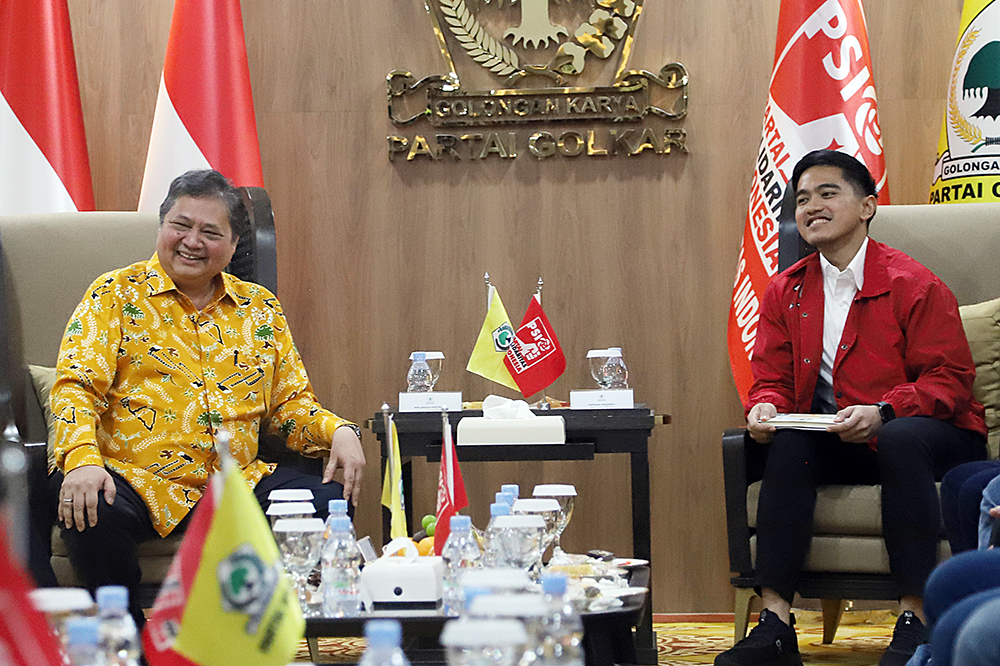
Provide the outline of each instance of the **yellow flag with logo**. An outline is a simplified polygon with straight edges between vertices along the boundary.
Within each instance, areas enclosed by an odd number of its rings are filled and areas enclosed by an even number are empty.
[[[1000,0],[965,0],[960,25],[955,55],[952,64],[944,118],[929,198],[930,204],[1000,201],[1000,73]]]
[[[396,426],[390,415],[389,420],[389,451],[383,484],[381,500],[382,505],[390,510],[390,535],[392,539],[408,536],[402,497],[401,457]]]
[[[250,666],[282,666],[293,659],[304,630],[304,622],[294,587],[281,566],[280,555],[265,517],[251,490],[234,464],[213,478],[197,507],[178,553],[172,563],[143,633],[144,652],[151,666],[228,666],[235,664]]]
[[[518,386],[504,363],[504,359],[514,336],[514,331],[498,293],[494,288],[486,316],[467,367],[468,371],[518,391]]]

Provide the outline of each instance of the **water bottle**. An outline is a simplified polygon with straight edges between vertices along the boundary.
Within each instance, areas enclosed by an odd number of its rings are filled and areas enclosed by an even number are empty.
[[[99,647],[99,622],[97,618],[91,617],[73,617],[66,621],[66,655],[71,666],[104,666]]]
[[[583,632],[582,621],[579,615],[566,595],[567,577],[560,573],[542,575],[542,587],[547,611],[541,620],[538,643],[535,648],[536,662],[541,666],[584,666],[584,657],[581,645]]]
[[[321,560],[322,571],[321,582],[323,601],[323,615],[328,618],[355,617],[360,616],[361,604],[359,581],[362,556],[350,532],[351,520],[345,516],[336,516],[330,521],[331,533],[323,548]]]
[[[99,646],[106,666],[138,666],[140,647],[136,625],[128,610],[129,594],[125,586],[102,586],[97,589],[96,594],[98,609],[99,631]]]
[[[491,519],[487,526],[485,540],[485,547],[482,559],[482,565],[485,567],[495,567],[506,566],[498,540],[496,538],[499,531],[495,525],[497,516],[510,515],[511,510],[511,506],[505,503],[498,502],[491,505],[490,509],[491,515]]]
[[[450,533],[442,549],[442,559],[445,567],[444,576],[444,612],[449,615],[459,615],[464,605],[464,600],[461,588],[461,576],[465,570],[480,566],[481,553],[477,542],[472,532],[471,517],[455,514],[450,521]]]
[[[622,356],[621,348],[615,348],[607,349],[608,357],[602,369],[606,385],[608,389],[628,389],[628,371]]]
[[[348,504],[347,500],[341,499],[332,499],[328,501],[328,516],[324,536],[324,540],[328,540],[331,534],[331,522],[334,517],[341,516],[349,518],[348,511]],[[356,533],[352,522],[350,522],[350,533],[352,538],[356,540]]]
[[[365,625],[366,647],[358,666],[409,666],[409,662],[401,647],[402,630],[399,621],[386,619],[369,620]]]
[[[414,352],[412,356],[412,361],[411,366],[407,374],[407,392],[430,392],[433,388],[433,380],[431,368],[426,361],[426,354],[423,352]]]

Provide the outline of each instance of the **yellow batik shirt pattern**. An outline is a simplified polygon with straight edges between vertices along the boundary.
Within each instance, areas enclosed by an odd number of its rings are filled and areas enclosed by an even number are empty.
[[[57,464],[65,473],[84,465],[104,465],[126,479],[147,504],[156,531],[166,537],[198,501],[211,474],[219,469],[214,436],[222,428],[231,433],[233,454],[251,488],[275,467],[257,459],[259,427],[263,418],[270,432],[287,437],[287,446],[308,456],[326,455],[335,428],[351,423],[322,408],[316,399],[277,298],[265,288],[222,273],[224,287],[200,313],[177,289],[154,255],[152,259],[101,276],[91,286],[69,321],[62,341],[51,400],[56,429],[55,451]]]

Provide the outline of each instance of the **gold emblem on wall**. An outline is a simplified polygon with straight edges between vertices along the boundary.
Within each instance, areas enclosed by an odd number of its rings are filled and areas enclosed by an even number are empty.
[[[684,129],[674,127],[656,131],[648,127],[584,128],[557,132],[542,131],[522,138],[517,131],[489,132],[489,127],[537,125],[551,123],[639,123],[652,116],[673,121],[686,117],[688,103],[688,75],[682,63],[670,63],[653,72],[628,68],[636,30],[642,11],[642,0],[423,0],[441,55],[444,72],[418,80],[409,72],[396,69],[387,76],[388,113],[393,125],[406,126],[425,120],[439,130],[485,127],[487,133],[441,134],[435,136],[389,137],[389,159],[405,153],[409,161],[423,155],[438,159],[445,155],[454,158],[516,157],[524,149],[537,157],[622,154],[635,155],[646,151],[667,155],[674,147],[686,153]]]

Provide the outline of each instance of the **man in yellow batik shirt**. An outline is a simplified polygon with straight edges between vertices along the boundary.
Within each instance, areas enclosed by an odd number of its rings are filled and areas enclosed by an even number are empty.
[[[160,209],[160,226],[153,258],[101,276],[90,287],[68,323],[62,342],[51,400],[56,427],[55,454],[62,477],[57,513],[72,562],[91,590],[108,583],[128,586],[131,610],[140,627],[143,621],[136,591],[142,574],[135,554],[138,543],[185,529],[189,513],[202,495],[210,476],[220,468],[215,437],[221,428],[230,432],[232,454],[262,505],[274,488],[310,488],[319,517],[326,515],[328,499],[344,497],[356,505],[365,461],[356,425],[322,408],[313,392],[277,298],[266,289],[222,272],[233,256],[240,234],[248,233],[245,208],[237,191],[218,171],[190,171],[174,180]],[[257,459],[258,435],[262,425],[286,438],[288,448],[315,457],[330,455],[322,479]],[[334,473],[342,466],[345,483],[333,482]]]

